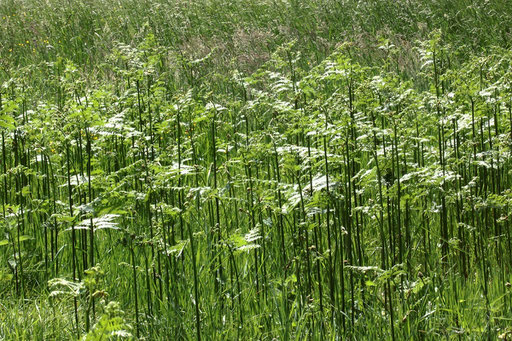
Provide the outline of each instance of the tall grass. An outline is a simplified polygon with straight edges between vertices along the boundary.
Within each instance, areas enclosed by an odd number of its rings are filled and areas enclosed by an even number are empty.
[[[9,1],[0,4],[5,39],[0,42],[2,61],[0,100],[2,218],[0,225],[0,337],[8,339],[73,339],[98,340],[107,338],[164,339],[369,339],[508,338],[512,334],[510,284],[510,212],[512,109],[510,70],[512,63],[506,23],[510,10],[499,3],[431,2],[345,2],[343,6],[330,1],[284,2],[231,2],[97,1],[60,3],[55,2]],[[460,24],[451,27],[445,16]]]

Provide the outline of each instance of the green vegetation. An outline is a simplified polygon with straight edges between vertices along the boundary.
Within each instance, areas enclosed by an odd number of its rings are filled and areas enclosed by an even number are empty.
[[[369,340],[512,339],[512,190],[512,53],[510,49],[512,9],[505,1],[342,1],[320,0],[295,1],[63,0],[7,0],[0,2],[0,204],[0,340],[182,340],[274,340]]]

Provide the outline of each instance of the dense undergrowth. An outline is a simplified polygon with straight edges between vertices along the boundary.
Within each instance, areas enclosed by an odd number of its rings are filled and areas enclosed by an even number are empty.
[[[511,263],[512,106],[510,32],[506,23],[512,12],[504,2],[434,1],[255,2],[107,1],[6,1],[0,4],[1,27],[0,114],[1,149],[0,190],[0,338],[33,340],[176,339],[369,339],[509,339],[512,335]]]

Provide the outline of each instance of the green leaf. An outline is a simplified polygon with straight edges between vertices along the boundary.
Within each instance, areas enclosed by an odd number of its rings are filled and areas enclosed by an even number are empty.
[[[29,240],[33,240],[34,238],[30,236],[26,235],[21,236],[19,238],[19,242],[23,242]]]

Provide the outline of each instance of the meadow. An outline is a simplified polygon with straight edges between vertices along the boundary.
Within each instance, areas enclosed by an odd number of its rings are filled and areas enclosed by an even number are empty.
[[[512,49],[512,8],[506,1],[272,0],[196,0],[4,0],[0,2],[0,340],[481,340],[512,339]]]

